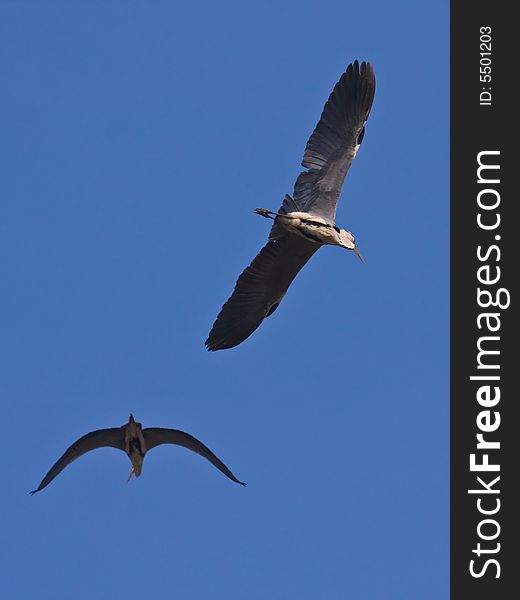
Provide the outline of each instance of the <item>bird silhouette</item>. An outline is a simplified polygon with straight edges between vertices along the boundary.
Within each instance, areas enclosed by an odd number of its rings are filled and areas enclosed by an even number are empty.
[[[51,468],[45,476],[37,488],[29,493],[34,494],[43,489],[69,464],[84,454],[92,450],[103,447],[112,447],[124,451],[128,456],[132,464],[131,470],[127,482],[133,475],[140,477],[144,458],[147,452],[153,448],[162,444],[172,444],[182,446],[204,457],[231,480],[242,485],[246,484],[238,480],[224,463],[208,448],[201,442],[191,435],[180,430],[163,428],[148,428],[142,429],[141,423],[136,422],[130,413],[129,421],[120,427],[96,430],[85,435],[72,444]]]
[[[350,64],[337,83],[324,107],[321,117],[306,145],[302,164],[307,170],[300,174],[295,183],[293,197],[286,195],[278,212],[260,208],[255,211],[259,215],[274,220],[268,242],[248,267],[240,275],[231,296],[223,306],[205,342],[207,349],[213,351],[235,347],[251,335],[265,319],[276,310],[294,278],[315,252],[323,245],[335,245],[354,251],[363,262],[353,235],[335,224],[336,209],[345,177],[364,137],[365,128],[375,93],[375,75],[370,63],[356,61]]]

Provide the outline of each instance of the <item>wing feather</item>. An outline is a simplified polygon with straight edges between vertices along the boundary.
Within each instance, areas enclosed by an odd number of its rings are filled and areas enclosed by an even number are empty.
[[[356,61],[349,66],[336,85],[324,107],[321,117],[306,145],[302,165],[308,169],[300,174],[296,181],[294,189],[294,199],[300,210],[323,218],[331,223],[335,222],[336,207],[346,174],[356,154],[364,135],[364,128],[370,112],[375,92],[375,78],[373,69],[370,63]]]
[[[85,435],[72,444],[51,468],[36,489],[30,493],[33,494],[40,491],[48,485],[62,470],[72,462],[84,454],[92,450],[102,447],[113,447],[124,451],[124,432],[123,428],[119,427],[93,431]]]
[[[163,428],[146,428],[143,431],[147,451],[161,444],[172,444],[182,446],[204,457],[231,480],[244,486],[245,483],[237,479],[228,467],[207,447],[201,442],[193,436],[180,430]]]
[[[241,343],[255,331],[265,318],[274,312],[297,274],[320,246],[296,235],[288,234],[280,238],[269,241],[252,262],[239,277],[232,295],[223,306],[213,326],[205,343],[209,351],[231,348]]]

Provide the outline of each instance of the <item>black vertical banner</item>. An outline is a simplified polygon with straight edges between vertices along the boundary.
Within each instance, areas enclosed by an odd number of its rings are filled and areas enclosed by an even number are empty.
[[[514,3],[453,0],[451,7],[451,452],[451,600],[498,600],[519,597],[520,557],[517,536],[520,509],[520,472],[516,459],[520,457],[520,424],[518,417],[520,367],[515,334],[519,332],[517,315],[520,243],[515,206],[520,207],[520,191],[514,179],[520,176],[520,151],[512,141],[517,138],[520,77],[516,63],[520,53],[517,44],[520,33],[513,15]]]

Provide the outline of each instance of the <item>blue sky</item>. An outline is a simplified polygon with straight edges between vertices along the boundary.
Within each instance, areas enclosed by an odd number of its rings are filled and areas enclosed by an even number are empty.
[[[12,2],[0,0],[0,69],[2,93],[0,261],[2,442],[2,590],[9,599],[118,599],[126,596],[233,599],[342,598],[425,600],[448,597],[448,506],[449,48],[448,2],[290,2],[278,3]],[[239,348],[210,354],[203,349],[207,333],[239,274],[265,242],[270,224],[252,213],[257,205],[276,210],[299,172],[304,147],[331,89],[348,63],[355,59],[372,61],[377,79],[376,95],[362,147],[347,178],[337,216],[337,224],[353,232],[367,264],[336,247],[321,248],[297,278],[277,311]],[[248,487],[236,486],[198,456],[176,447],[157,448],[146,457],[142,477],[125,484],[130,464],[124,453],[99,449],[70,466],[41,495],[27,495],[68,445],[89,430],[123,424],[131,411],[146,426],[176,427],[192,433],[213,449]]]

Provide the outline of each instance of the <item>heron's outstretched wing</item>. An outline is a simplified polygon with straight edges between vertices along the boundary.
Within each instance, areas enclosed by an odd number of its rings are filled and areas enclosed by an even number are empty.
[[[147,451],[161,444],[172,444],[182,446],[204,457],[229,478],[233,481],[242,485],[246,485],[245,483],[237,479],[226,465],[208,448],[201,442],[189,434],[179,430],[163,428],[146,428],[143,431]]]
[[[93,431],[83,436],[70,446],[44,477],[37,489],[30,493],[33,494],[40,491],[44,488],[69,464],[84,454],[97,448],[104,447],[113,447],[124,451],[125,445],[124,429],[121,427]]]
[[[375,78],[372,66],[368,63],[356,61],[349,66],[336,85],[324,107],[320,120],[307,143],[302,164],[308,170],[301,173],[296,180],[294,191],[294,200],[300,211],[322,217],[332,224],[335,222],[336,207],[346,174],[358,150],[364,135],[364,127],[369,115],[375,92]]]
[[[295,276],[320,246],[297,235],[288,234],[275,240],[269,241],[252,262],[239,277],[232,295],[223,306],[210,332],[205,344],[209,351],[231,348],[238,345],[251,335],[267,316],[271,315],[278,306]]]

